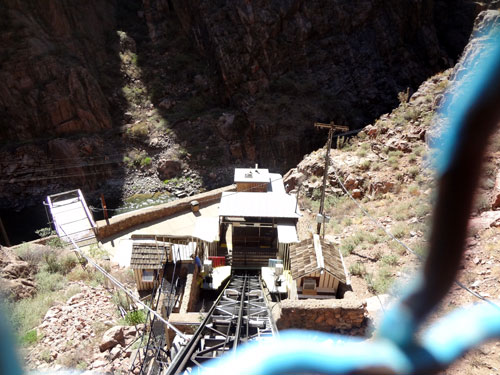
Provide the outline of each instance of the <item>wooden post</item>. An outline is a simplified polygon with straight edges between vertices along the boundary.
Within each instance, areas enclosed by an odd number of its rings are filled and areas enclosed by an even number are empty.
[[[9,247],[11,246],[11,244],[9,240],[8,236],[2,221],[0,217],[0,230],[4,239],[6,246]]]
[[[101,201],[102,209],[103,209],[104,219],[106,220],[107,224],[109,224],[109,220],[107,208],[103,193],[100,197]]]
[[[332,138],[334,131],[347,131],[350,129],[346,126],[336,125],[333,121],[328,124],[320,123],[314,123],[314,126],[318,128],[327,128],[329,129],[327,145],[327,149],[325,155],[325,165],[323,179],[321,198],[320,203],[319,214],[323,216],[324,208],[324,201],[325,195],[326,183],[328,172],[329,163]],[[321,231],[321,222],[317,222],[317,234],[319,235]],[[323,226],[324,224],[324,217],[323,219]]]

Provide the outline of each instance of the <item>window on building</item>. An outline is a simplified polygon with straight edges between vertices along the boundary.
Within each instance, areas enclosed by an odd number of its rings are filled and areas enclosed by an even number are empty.
[[[315,290],[316,288],[316,279],[314,278],[304,278],[303,285],[303,290]]]
[[[142,270],[142,281],[145,282],[153,282],[155,275],[155,271],[151,270]]]

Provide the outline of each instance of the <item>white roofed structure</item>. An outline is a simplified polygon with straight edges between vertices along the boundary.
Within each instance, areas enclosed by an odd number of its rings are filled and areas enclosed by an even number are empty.
[[[268,169],[248,168],[235,168],[234,181],[236,183],[270,183],[270,175]]]
[[[219,210],[219,216],[236,217],[288,218],[297,220],[299,216],[296,212],[296,197],[293,195],[274,193],[226,192],[222,194]]]
[[[220,237],[223,248],[227,248],[232,258],[232,268],[258,268],[268,265],[269,259],[281,258],[285,267],[289,265],[288,256],[288,251],[290,244],[298,242],[296,224],[300,214],[297,204],[297,199],[295,195],[287,194],[283,185],[283,180],[281,174],[271,173],[266,169],[254,168],[235,168],[235,182],[237,186],[237,192],[226,192],[222,193],[219,209]]]

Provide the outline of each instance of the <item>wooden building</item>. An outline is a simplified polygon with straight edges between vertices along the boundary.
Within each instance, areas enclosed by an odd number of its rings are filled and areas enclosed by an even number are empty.
[[[164,266],[167,261],[170,250],[170,245],[166,243],[161,243],[154,241],[142,242],[134,241],[132,245],[132,252],[131,256],[130,267],[133,271],[138,291],[150,290],[154,288],[156,284],[163,276],[163,270]]]
[[[345,292],[350,289],[350,282],[346,268],[341,254],[337,248],[329,242],[320,238],[317,234],[312,238],[290,246],[291,276],[296,283],[298,299],[313,298],[319,299],[328,298],[342,298]]]

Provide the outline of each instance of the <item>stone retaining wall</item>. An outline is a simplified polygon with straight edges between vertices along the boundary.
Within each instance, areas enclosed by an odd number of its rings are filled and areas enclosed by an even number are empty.
[[[353,298],[349,299],[313,300],[291,300],[287,299],[282,301],[280,315],[275,317],[277,326],[279,330],[294,328],[303,329],[308,329],[327,332],[357,328],[361,326],[365,318],[366,310],[366,303]]]
[[[167,203],[152,207],[150,207],[112,217],[108,221],[104,220],[97,221],[97,238],[102,239],[108,237],[135,226],[156,220],[181,212],[185,211],[190,209],[190,201],[197,200],[201,205],[214,202],[219,200],[223,192],[232,191],[236,191],[236,185],[231,185],[222,188],[180,199]]]

